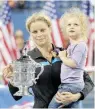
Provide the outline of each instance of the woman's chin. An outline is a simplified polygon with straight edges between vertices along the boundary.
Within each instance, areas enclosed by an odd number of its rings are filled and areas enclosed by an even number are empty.
[[[42,47],[46,45],[46,42],[41,42],[38,44],[37,45]]]

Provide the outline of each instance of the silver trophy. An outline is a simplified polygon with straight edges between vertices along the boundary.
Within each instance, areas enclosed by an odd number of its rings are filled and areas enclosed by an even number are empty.
[[[34,86],[32,85],[36,84],[37,81],[35,80],[39,79],[39,77],[42,73],[44,69],[44,66],[39,63],[35,62],[30,56],[26,54],[26,55],[22,57],[22,59],[15,61],[14,60],[12,64],[13,68],[13,79],[12,77],[11,81],[13,84],[15,86],[19,88],[19,91],[14,94],[14,96],[17,96],[30,95],[29,90],[28,92],[28,87],[30,86]],[[40,72],[38,74],[36,73],[36,69],[40,69]]]

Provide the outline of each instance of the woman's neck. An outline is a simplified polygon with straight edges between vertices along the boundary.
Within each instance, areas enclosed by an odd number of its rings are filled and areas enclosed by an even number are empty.
[[[42,54],[46,54],[44,53],[49,54],[52,50],[52,44],[50,43],[51,44],[47,44],[42,47],[38,46],[37,47],[40,51]]]
[[[37,46],[38,50],[39,49],[43,56],[45,58],[50,62],[51,62],[52,56],[53,56],[51,50],[52,52],[52,44],[47,44],[49,45],[46,45],[42,47]]]

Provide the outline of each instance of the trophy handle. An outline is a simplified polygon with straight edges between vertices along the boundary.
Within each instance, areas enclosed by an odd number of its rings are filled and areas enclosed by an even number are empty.
[[[37,67],[41,67],[41,71],[40,72],[35,79],[35,80],[39,79],[39,77],[42,73],[44,70],[44,66],[41,64],[36,62],[28,55],[26,56],[29,56],[29,59],[36,64]]]
[[[37,67],[41,67],[41,71],[40,72],[35,79],[35,80],[39,79],[39,77],[42,73],[44,70],[44,66],[38,63],[36,64],[38,64]]]

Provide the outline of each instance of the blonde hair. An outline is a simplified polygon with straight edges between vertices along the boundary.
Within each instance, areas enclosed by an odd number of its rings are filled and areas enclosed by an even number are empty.
[[[61,29],[65,36],[66,34],[66,29],[65,31],[66,27],[67,20],[71,18],[72,17],[77,17],[79,20],[81,24],[82,36],[85,41],[87,41],[88,33],[88,29],[89,31],[88,26],[89,28],[88,23],[88,17],[78,8],[73,8],[69,9],[66,13],[65,12],[63,16],[62,14],[62,17],[60,19],[60,25]]]
[[[30,25],[34,22],[39,21],[43,21],[49,26],[47,27],[51,27],[51,21],[49,17],[42,12],[37,12],[39,13],[35,13],[31,16],[27,18],[26,23],[26,28],[28,31],[29,33],[30,31]]]

